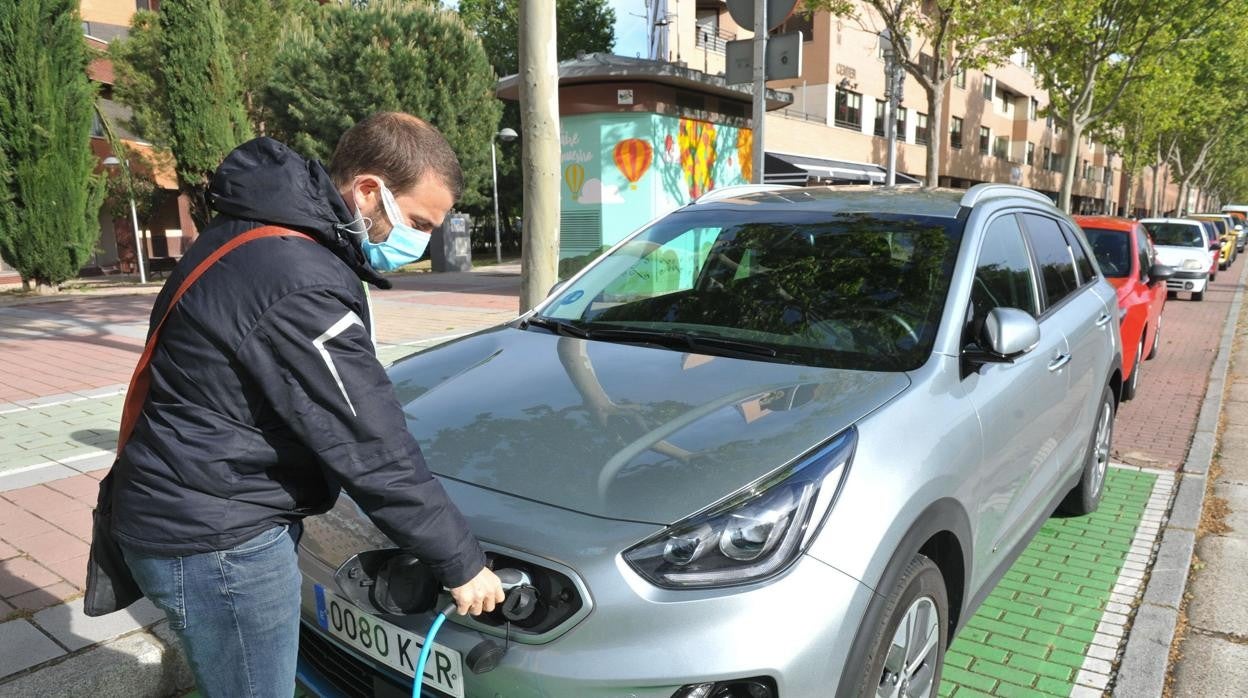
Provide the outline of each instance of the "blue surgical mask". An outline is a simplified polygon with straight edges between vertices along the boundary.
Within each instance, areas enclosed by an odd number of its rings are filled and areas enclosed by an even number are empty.
[[[384,211],[391,225],[391,230],[385,242],[373,243],[365,237],[360,244],[366,258],[374,269],[381,271],[393,271],[418,260],[423,255],[431,237],[430,233],[419,230],[405,223],[396,201],[391,191],[383,183],[379,186]]]

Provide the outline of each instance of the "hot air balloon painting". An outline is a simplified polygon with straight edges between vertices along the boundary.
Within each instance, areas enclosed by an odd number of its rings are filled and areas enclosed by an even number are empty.
[[[695,199],[714,188],[713,171],[717,157],[715,141],[716,129],[712,123],[691,119],[680,119],[678,139],[681,153],[681,165],[689,190],[690,197]]]
[[[579,201],[585,181],[585,172],[584,167],[580,164],[574,163],[567,166],[564,170],[564,180],[568,187],[572,195],[574,201]]]
[[[675,148],[675,141],[672,135],[670,133],[665,136],[662,158],[663,162],[669,165],[675,163],[678,159],[678,154]]]
[[[745,182],[753,182],[753,160],[752,153],[753,143],[752,130],[743,128],[738,131],[736,143],[737,149],[737,157],[741,165],[742,176]]]
[[[636,183],[648,171],[653,159],[653,149],[649,142],[636,138],[630,138],[617,143],[614,149],[614,162],[621,172],[630,183],[630,189],[637,189]]]

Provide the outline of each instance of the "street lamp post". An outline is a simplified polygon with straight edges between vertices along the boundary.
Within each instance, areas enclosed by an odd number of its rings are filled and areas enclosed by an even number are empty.
[[[896,56],[897,47],[895,47],[889,29],[884,29],[879,33],[879,38],[885,63],[885,75],[886,81],[885,94],[887,101],[885,117],[886,123],[887,156],[886,185],[893,186],[896,182],[896,116],[901,86],[897,76],[898,63]]]
[[[501,249],[500,220],[497,174],[497,164],[495,138],[508,143],[518,138],[516,131],[510,128],[502,128],[491,140],[492,171],[493,179],[494,219],[496,259],[496,263],[502,264]]]
[[[137,218],[137,214],[134,196],[133,185],[129,168],[126,162],[114,156],[109,156],[101,163],[107,167],[121,166],[126,180],[129,198],[130,216],[133,228],[136,250],[136,258],[141,284],[146,284],[146,276],[143,255],[143,241]]]

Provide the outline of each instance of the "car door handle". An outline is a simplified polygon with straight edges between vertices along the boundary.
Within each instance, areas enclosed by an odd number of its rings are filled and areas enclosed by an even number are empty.
[[[1096,321],[1096,326],[1101,327],[1105,326],[1111,319],[1110,314],[1103,312]]]
[[[1071,358],[1072,358],[1070,354],[1056,355],[1048,365],[1048,369],[1050,372],[1057,371],[1070,362]]]

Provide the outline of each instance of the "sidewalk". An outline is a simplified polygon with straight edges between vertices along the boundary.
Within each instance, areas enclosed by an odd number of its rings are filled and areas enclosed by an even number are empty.
[[[7,696],[160,696],[178,694],[191,686],[192,679],[162,614],[144,600],[123,612],[92,620],[81,612],[87,554],[98,480],[111,465],[126,383],[142,348],[154,295],[146,287],[137,294],[76,294],[0,306],[0,435],[0,694]],[[518,308],[519,270],[515,264],[466,273],[396,275],[394,290],[372,292],[380,356],[385,364],[439,342],[516,317]]]

